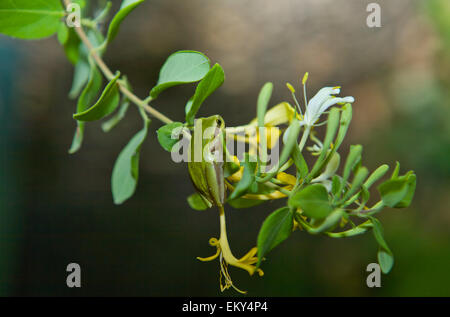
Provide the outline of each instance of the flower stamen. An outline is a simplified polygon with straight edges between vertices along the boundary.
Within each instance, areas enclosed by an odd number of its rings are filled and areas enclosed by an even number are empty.
[[[263,271],[254,265],[259,260],[256,256],[257,252],[257,248],[255,246],[240,259],[235,258],[230,249],[226,233],[225,216],[223,207],[219,207],[220,215],[220,223],[221,231],[219,239],[213,238],[209,239],[209,245],[217,247],[217,252],[212,256],[206,258],[196,257],[201,261],[210,261],[219,257],[220,269],[220,277],[219,277],[221,292],[231,287],[243,294],[247,293],[239,289],[232,282],[228,269],[228,265],[230,265],[244,269],[251,275],[256,271],[261,276],[263,276]]]

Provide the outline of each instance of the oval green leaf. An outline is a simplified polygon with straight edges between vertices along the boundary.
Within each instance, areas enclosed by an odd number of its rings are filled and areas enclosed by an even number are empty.
[[[296,167],[298,178],[303,179],[307,176],[309,172],[309,168],[298,146],[296,148],[295,146],[291,154],[291,158],[292,158]]]
[[[343,184],[345,184],[349,178],[352,170],[355,165],[361,160],[362,146],[360,145],[352,145],[351,144],[349,153],[347,157],[343,172]]]
[[[23,39],[38,39],[47,37],[53,35],[58,31],[61,19],[65,14],[60,0],[48,0],[44,1],[28,0],[11,0],[9,1],[0,1],[0,33],[10,36]]]
[[[146,0],[124,0],[122,3],[120,8],[112,20],[109,26],[107,36],[107,40],[105,40],[109,43],[115,38],[119,30],[121,24],[126,17],[139,5]]]
[[[327,217],[333,210],[332,206],[330,205],[328,193],[326,189],[323,185],[319,184],[314,184],[308,186],[297,192],[292,195],[289,200],[289,206],[297,208],[301,208],[305,216],[315,219],[323,219]]]
[[[412,175],[408,175],[407,180],[406,179],[408,189],[406,194],[401,201],[394,206],[396,208],[404,208],[408,207],[411,203],[415,192],[416,186],[416,175],[414,174],[410,174]]]
[[[368,189],[377,181],[383,177],[389,169],[389,166],[386,164],[384,164],[379,167],[373,172],[372,173],[366,181],[365,180],[364,186]]]
[[[293,225],[293,213],[288,207],[284,207],[275,211],[268,216],[265,220],[262,226],[258,235],[257,241],[257,245],[258,261],[257,266],[259,266],[264,256],[275,247],[285,240],[289,237],[292,231]]]
[[[122,119],[124,119],[126,115],[128,109],[130,105],[130,100],[124,95],[122,95],[122,97],[119,109],[115,115],[108,120],[102,124],[102,130],[106,133],[110,131],[120,123]],[[123,81],[128,90],[132,92],[132,88],[126,76],[123,76]]]
[[[115,163],[112,174],[111,184],[113,199],[115,204],[121,204],[132,196],[135,192],[138,180],[139,160],[139,155],[140,149],[147,135],[148,129],[149,121],[146,121],[143,129],[135,135],[120,153]]]
[[[119,89],[117,83],[117,81],[120,76],[119,72],[108,84],[104,90],[98,101],[91,107],[85,111],[79,112],[73,115],[73,118],[79,121],[95,121],[101,119],[106,116],[112,113],[116,109],[119,104],[120,98]]]
[[[265,116],[267,109],[272,93],[273,88],[273,84],[271,82],[267,82],[262,88],[259,94],[257,102],[257,114],[258,126],[260,127],[264,127]]]
[[[188,103],[186,107],[186,122],[191,125],[193,124],[195,116],[203,103],[210,95],[222,85],[225,79],[225,75],[223,69],[219,64],[215,64],[198,85],[194,95]]]
[[[394,259],[393,254],[387,251],[380,248],[377,255],[378,260],[381,270],[384,274],[388,274],[391,270],[393,266],[394,262]]]
[[[260,205],[261,204],[265,202],[263,200],[259,200],[240,198],[238,198],[233,200],[228,200],[227,203],[232,207],[236,209],[241,209],[248,208]]]
[[[80,96],[78,100],[77,108],[77,112],[81,112],[85,111],[94,100],[99,93],[102,83],[102,76],[101,74],[95,65],[91,65],[91,69],[88,82]],[[84,133],[85,123],[81,121],[77,121],[77,127],[72,143],[69,153],[72,154],[76,153],[81,147],[83,141]]]
[[[175,144],[179,142],[179,138],[175,135],[173,134],[174,130],[175,129],[180,128],[184,125],[180,122],[173,122],[171,123],[163,126],[157,130],[157,137],[160,144],[166,151],[171,152],[172,148]]]
[[[345,213],[342,209],[336,209],[336,210],[330,213],[318,226],[307,229],[308,233],[316,234],[324,232],[334,228],[341,220]]]
[[[199,193],[194,193],[187,198],[187,201],[190,207],[195,210],[201,211],[205,210],[209,208],[208,204],[204,200]]]
[[[154,100],[161,92],[172,86],[189,83],[196,82],[204,78],[210,69],[210,61],[204,54],[194,51],[179,51],[171,55],[170,55],[162,67],[160,72],[159,79],[156,86],[151,90],[150,95]]]
[[[378,189],[382,198],[383,205],[393,208],[403,200],[409,194],[409,189],[408,182],[404,180],[400,179],[395,179],[391,180],[388,180],[381,184]],[[414,185],[415,188],[415,182]]]
[[[245,153],[245,156],[243,164],[244,168],[242,177],[231,194],[229,198],[231,200],[238,198],[246,193],[247,189],[254,183],[255,179],[257,164],[256,162],[252,162],[250,161],[248,153]]]
[[[366,179],[369,173],[368,169],[365,167],[360,167],[356,172],[353,179],[349,189],[348,190],[345,194],[341,201],[338,204],[345,202],[348,199],[354,194],[358,192]]]

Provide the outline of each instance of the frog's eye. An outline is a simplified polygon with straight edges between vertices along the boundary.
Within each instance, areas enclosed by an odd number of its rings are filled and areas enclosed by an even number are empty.
[[[218,126],[221,126],[222,124],[222,120],[220,119],[216,119],[216,122]]]

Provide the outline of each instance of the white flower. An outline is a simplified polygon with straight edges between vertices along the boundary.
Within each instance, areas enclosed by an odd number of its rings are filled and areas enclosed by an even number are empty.
[[[351,96],[343,97],[339,97],[333,96],[340,93],[340,87],[336,87],[325,87],[319,90],[317,94],[307,103],[305,113],[301,121],[299,122],[300,126],[304,126],[310,128],[314,126],[321,116],[327,109],[336,104],[343,103],[353,103],[355,99]],[[283,136],[283,142],[286,143],[287,138],[289,134],[290,127],[288,127]],[[306,96],[305,98],[305,104],[306,102]],[[305,80],[302,82],[305,83]]]
[[[318,93],[308,102],[303,120],[301,121],[302,125],[309,126],[313,126],[317,121],[321,115],[325,111],[332,106],[339,103],[354,103],[354,98],[350,96],[344,97],[338,97],[332,96],[340,93],[340,87],[325,87],[320,89]]]

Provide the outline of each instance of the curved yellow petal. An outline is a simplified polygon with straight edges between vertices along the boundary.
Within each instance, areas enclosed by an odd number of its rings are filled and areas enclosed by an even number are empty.
[[[204,258],[200,257],[197,257],[197,259],[203,262],[206,262],[211,261],[215,259],[219,256],[220,252],[220,248],[219,250],[218,248],[216,254],[213,255],[209,257]]]
[[[286,184],[288,184],[294,186],[295,186],[296,182],[296,177],[295,177],[292,175],[288,174],[284,172],[279,172],[281,173],[278,173],[276,178],[280,181]]]
[[[265,126],[275,126],[288,123],[293,119],[296,111],[288,102],[283,102],[273,107],[266,112],[265,119]],[[257,119],[255,119],[250,122],[249,126],[257,126]]]

